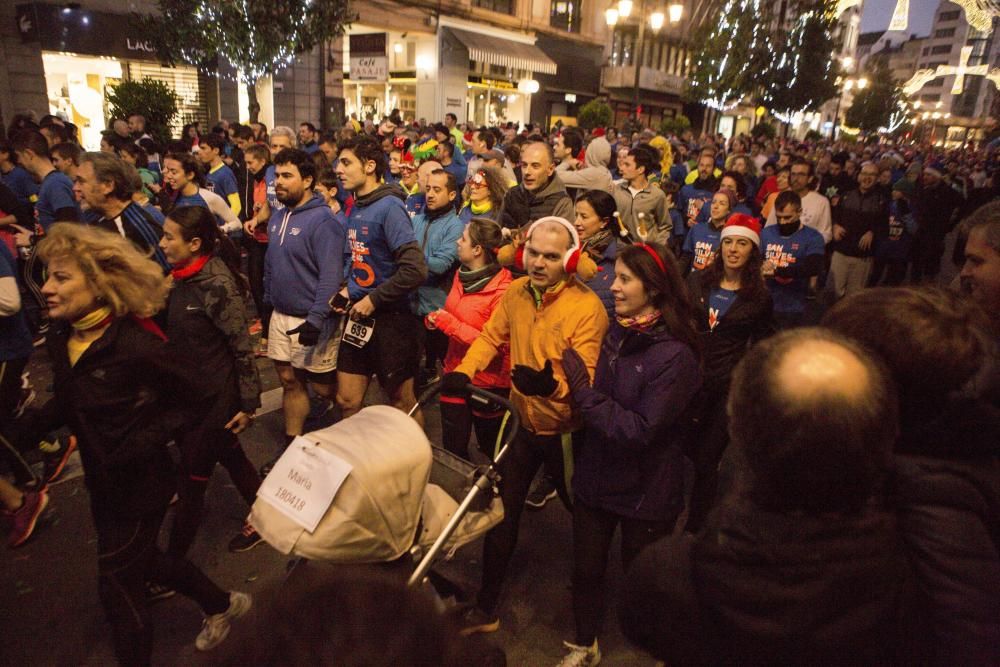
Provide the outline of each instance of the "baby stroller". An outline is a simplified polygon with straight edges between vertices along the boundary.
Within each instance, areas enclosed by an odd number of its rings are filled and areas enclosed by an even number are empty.
[[[509,413],[505,439],[493,462],[479,467],[431,444],[411,415],[440,391],[440,385],[431,386],[408,414],[387,405],[371,406],[327,428],[307,434],[288,448],[282,458],[300,456],[317,446],[350,469],[313,530],[308,530],[266,496],[279,480],[289,487],[303,479],[272,480],[272,476],[292,475],[280,459],[260,490],[249,520],[266,542],[282,553],[312,560],[344,564],[389,563],[412,557],[413,569],[407,584],[412,587],[423,584],[441,551],[451,552],[481,536],[504,518],[502,503],[494,488],[498,479],[497,467],[518,429],[518,417],[508,401],[469,384],[470,401],[503,406]]]

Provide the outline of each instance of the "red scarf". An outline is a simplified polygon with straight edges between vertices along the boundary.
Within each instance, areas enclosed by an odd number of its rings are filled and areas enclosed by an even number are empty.
[[[171,274],[175,280],[181,280],[186,279],[198,273],[211,258],[212,254],[208,254],[199,256],[185,265],[176,266],[172,269]]]

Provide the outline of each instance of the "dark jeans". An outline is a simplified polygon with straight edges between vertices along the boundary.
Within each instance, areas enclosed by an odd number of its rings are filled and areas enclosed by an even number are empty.
[[[918,232],[914,238],[911,254],[911,281],[917,285],[925,279],[934,279],[940,271],[941,261],[944,250],[944,237],[932,232]]]
[[[198,603],[206,615],[222,613],[229,607],[229,594],[218,587],[188,560],[171,558],[157,549],[156,540],[166,509],[137,518],[94,515],[98,552],[98,589],[101,602],[112,628],[116,656],[120,665],[150,665],[153,634],[146,598],[146,581],[153,580],[166,584]]]
[[[447,352],[449,341],[448,336],[438,330],[426,330],[424,338],[424,349],[425,359],[424,368],[429,371],[436,372],[438,362],[443,362]]]
[[[642,549],[663,536],[671,533],[678,514],[659,521],[652,521],[629,518],[604,510],[586,505],[577,500],[573,509],[573,526],[574,560],[572,596],[576,629],[575,642],[581,646],[590,646],[597,637],[605,612],[605,578],[610,548],[616,528],[621,525],[621,556],[623,571],[627,571],[632,562]]]
[[[476,606],[488,613],[493,613],[497,606],[509,563],[517,543],[520,519],[531,484],[539,468],[544,466],[546,472],[554,481],[559,497],[567,508],[572,511],[571,497],[567,477],[571,478],[571,469],[567,471],[563,454],[562,435],[538,435],[522,428],[498,466],[501,477],[499,485],[505,513],[503,521],[486,534],[484,545],[482,583]],[[583,430],[572,434],[572,449],[577,450],[582,442]]]
[[[247,264],[248,280],[252,298],[258,315],[261,319],[263,338],[267,337],[271,315],[273,308],[263,302],[264,288],[264,261],[268,245],[248,238],[245,242],[247,249]]]
[[[868,286],[872,287],[877,286],[881,283],[886,286],[899,286],[904,282],[908,268],[908,264],[907,260],[888,260],[875,258],[871,274],[869,280]]]
[[[13,413],[21,396],[21,376],[29,360],[25,358],[0,361],[0,457],[6,464],[14,476],[16,484],[20,486],[35,481],[34,473],[15,445],[18,440],[14,430],[14,424]]]
[[[440,407],[442,428],[442,444],[446,450],[464,459],[469,459],[468,442],[474,427],[479,450],[487,457],[494,458],[497,442],[505,412],[499,405],[484,406],[473,401],[454,397],[441,397]],[[510,391],[508,387],[498,388],[489,387],[485,390],[505,398],[509,396]]]
[[[781,331],[802,326],[805,318],[805,312],[800,312],[796,313],[792,312],[774,312],[774,319],[777,330]]]
[[[181,452],[180,481],[178,488],[179,498],[169,540],[168,552],[177,559],[185,556],[194,540],[202,519],[204,500],[210,478],[216,463],[220,463],[228,472],[234,485],[249,507],[253,505],[261,480],[258,472],[247,458],[236,435],[225,429],[196,429],[179,438],[178,445]]]
[[[726,404],[728,386],[701,391],[695,402],[700,407],[697,426],[692,434],[692,440],[690,444],[690,457],[694,463],[695,477],[686,529],[691,532],[697,532],[709,512],[716,503],[719,487],[719,464],[729,443]]]

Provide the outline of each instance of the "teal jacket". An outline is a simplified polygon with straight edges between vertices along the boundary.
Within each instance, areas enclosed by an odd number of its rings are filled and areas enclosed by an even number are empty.
[[[463,235],[464,225],[452,207],[446,213],[435,216],[426,209],[412,219],[414,233],[418,243],[422,249],[428,269],[428,275],[424,283],[411,297],[411,311],[422,317],[444,306],[451,280],[452,270],[457,264],[457,240]]]

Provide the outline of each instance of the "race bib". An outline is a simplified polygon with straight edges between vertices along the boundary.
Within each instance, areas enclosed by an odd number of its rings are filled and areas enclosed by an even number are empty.
[[[347,343],[358,348],[363,348],[371,339],[373,334],[375,323],[373,319],[368,318],[360,321],[350,320],[347,321],[342,338],[343,342]]]

